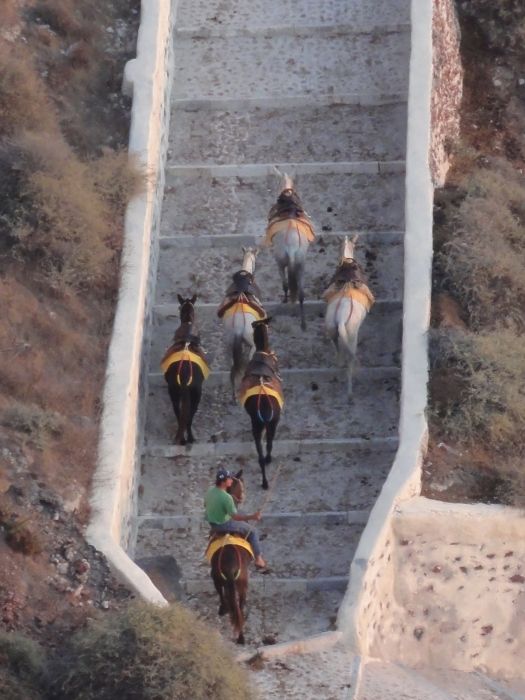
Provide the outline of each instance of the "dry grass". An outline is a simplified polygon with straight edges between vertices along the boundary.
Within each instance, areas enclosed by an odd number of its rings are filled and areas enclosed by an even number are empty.
[[[525,363],[523,359],[523,341],[510,330],[501,329],[497,331],[479,334],[467,333],[444,334],[439,337],[435,348],[437,357],[436,376],[431,387],[431,401],[434,414],[439,420],[444,434],[459,443],[485,445],[501,455],[515,455],[522,452],[525,438]]]
[[[16,191],[12,191],[9,208],[4,211],[4,224],[9,230],[9,236],[15,242],[14,251],[19,258],[35,260],[49,277],[64,285],[83,290],[107,285],[109,276],[114,277],[115,252],[119,252],[120,227],[126,203],[140,187],[140,177],[124,154],[107,151],[100,157],[87,163],[81,162],[61,136],[31,132],[23,132],[0,152],[0,168],[6,181],[11,174],[16,182]]]
[[[32,58],[28,49],[23,46],[15,46],[0,39],[0,138],[12,135],[21,129],[33,129],[37,128],[45,132],[57,132],[57,119],[54,108],[43,83],[35,68]]]
[[[467,184],[466,195],[457,209],[454,222],[455,234],[443,247],[437,258],[437,264],[444,282],[460,302],[465,311],[472,329],[492,328],[498,325],[521,325],[525,305],[525,237],[524,233],[525,215],[525,189],[523,185],[523,176],[504,160],[493,160],[482,168],[478,167]]]
[[[85,630],[77,634],[52,673],[54,692],[51,696],[58,700],[113,700],[120,697],[129,700],[143,700],[148,697],[157,700],[206,700],[211,697],[217,700],[248,700],[252,697],[246,675],[224,648],[225,643],[179,604],[164,608],[142,604],[134,604],[124,611],[94,622]]]
[[[39,700],[44,698],[43,687],[44,663],[44,657],[38,645],[27,638],[15,633],[0,632],[0,697],[4,700]]]
[[[0,413],[0,424],[6,427],[27,435],[33,446],[37,449],[42,450],[47,444],[50,439],[60,437],[64,429],[64,418],[61,414],[26,403],[12,402],[10,406]]]

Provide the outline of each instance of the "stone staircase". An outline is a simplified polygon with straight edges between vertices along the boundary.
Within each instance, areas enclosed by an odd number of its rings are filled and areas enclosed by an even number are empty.
[[[248,498],[245,510],[257,508],[263,499],[249,420],[242,407],[230,403],[229,366],[215,309],[241,259],[241,246],[260,241],[279,181],[274,166],[292,175],[319,236],[308,255],[306,278],[308,331],[301,332],[296,307],[282,304],[278,268],[267,251],[257,257],[256,278],[266,310],[272,315],[271,342],[279,357],[286,400],[268,478],[282,464],[277,484],[259,527],[271,575],[251,574],[246,642],[254,648],[269,640],[285,643],[331,629],[347,583],[351,559],[368,516],[391,465],[397,444],[402,308],[406,98],[410,41],[409,0],[179,0],[176,18],[175,61],[170,138],[158,268],[145,440],[142,464],[135,558],[155,577],[164,566],[168,574],[157,579],[166,594],[181,598],[230,638],[228,622],[216,616],[217,602],[203,553],[207,532],[202,519],[202,498],[219,464],[244,469]],[[334,351],[324,334],[322,293],[338,261],[338,234],[360,232],[359,256],[378,301],[362,328],[353,402],[347,399],[343,373],[335,365]],[[189,449],[173,446],[175,422],[158,362],[178,324],[176,296],[198,292],[196,317],[212,369],[194,425],[198,442]],[[272,697],[350,697],[352,657],[340,647],[323,653],[316,668],[299,657],[260,672],[257,683]]]

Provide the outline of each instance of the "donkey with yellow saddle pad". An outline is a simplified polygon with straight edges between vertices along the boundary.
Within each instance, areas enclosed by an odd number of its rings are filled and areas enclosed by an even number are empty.
[[[370,290],[364,273],[361,267],[354,257],[354,250],[358,236],[356,235],[351,239],[345,237],[341,245],[340,261],[336,271],[323,295],[323,299],[327,302],[327,308],[325,316],[325,324],[326,332],[333,342],[337,351],[340,364],[347,367],[348,394],[352,394],[352,380],[357,348],[358,335],[361,324],[370,310],[375,301],[374,296]]]
[[[274,256],[278,265],[281,277],[284,295],[284,303],[288,302],[288,293],[292,303],[299,299],[301,326],[304,331],[306,327],[303,307],[304,297],[303,282],[305,259],[309,245],[315,240],[315,234],[312,223],[302,206],[301,201],[294,187],[293,180],[285,174],[276,203],[270,209],[263,246],[272,247]]]
[[[192,422],[200,402],[203,382],[208,378],[210,371],[205,354],[200,346],[200,337],[194,333],[194,306],[197,296],[185,299],[178,294],[181,324],[174,334],[173,342],[166,351],[161,361],[161,368],[168,386],[168,390],[178,424],[175,443],[181,445],[194,442],[194,436],[192,430]]]
[[[235,402],[235,392],[249,357],[254,351],[252,322],[266,318],[266,313],[259,299],[260,293],[254,279],[255,261],[258,252],[256,248],[250,247],[242,247],[243,257],[241,269],[232,275],[232,282],[226,291],[225,296],[217,312],[218,317],[222,319],[226,344],[232,355],[232,363],[230,373],[230,378],[232,390],[232,401]]]
[[[250,416],[252,424],[252,432],[255,442],[262,475],[262,489],[268,489],[268,482],[266,476],[266,465],[271,463],[272,459],[271,455],[274,437],[284,403],[284,398],[276,354],[270,350],[268,336],[268,325],[271,319],[267,318],[252,323],[254,339],[256,350],[248,365],[241,383],[239,394],[240,402]],[[262,435],[266,430],[266,456],[264,455],[262,445]]]
[[[244,484],[241,471],[234,475],[221,466],[216,473],[215,485],[208,489],[205,496],[205,517],[211,528],[210,539],[205,553],[211,565],[211,575],[220,599],[219,616],[229,612],[237,643],[244,644],[244,609],[248,586],[248,566],[251,559],[255,559],[255,566],[260,569],[266,568],[266,563],[261,555],[261,550],[256,528],[250,525],[248,521],[258,521],[261,516],[260,511],[250,514],[241,513],[236,508],[244,499]]]

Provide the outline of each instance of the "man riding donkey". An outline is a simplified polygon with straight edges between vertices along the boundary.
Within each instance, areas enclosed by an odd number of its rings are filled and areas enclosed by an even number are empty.
[[[252,548],[256,569],[266,569],[266,563],[261,554],[261,549],[257,532],[253,525],[248,525],[249,521],[259,521],[262,513],[258,511],[252,514],[246,514],[238,512],[233,498],[228,491],[232,487],[235,476],[225,468],[219,468],[216,474],[215,486],[210,487],[205,496],[205,517],[210,526],[212,533],[227,533],[238,534],[248,541]]]

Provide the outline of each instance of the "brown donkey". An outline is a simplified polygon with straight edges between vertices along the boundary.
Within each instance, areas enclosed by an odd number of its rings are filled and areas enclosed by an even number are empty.
[[[215,532],[209,544],[207,553],[211,558],[211,576],[220,599],[219,616],[229,614],[234,631],[236,643],[245,644],[244,631],[245,613],[244,611],[248,588],[248,566],[253,557],[250,546],[245,538],[237,533],[223,535]],[[242,503],[245,493],[241,470],[234,476],[232,485],[228,490],[236,504]]]
[[[194,436],[192,430],[192,422],[200,402],[203,382],[209,375],[209,367],[204,353],[200,346],[200,337],[194,333],[194,307],[197,296],[185,299],[178,294],[181,324],[174,334],[173,342],[166,351],[161,362],[161,368],[168,386],[169,394],[178,423],[178,427],[174,443],[181,445],[194,442]]]
[[[267,318],[252,323],[254,342],[256,349],[246,369],[240,388],[240,401],[251,418],[252,426],[252,432],[255,442],[262,475],[262,489],[268,489],[268,482],[266,476],[266,465],[270,464],[272,459],[271,455],[274,437],[284,403],[284,399],[276,354],[269,348],[268,331],[268,325],[271,319]],[[262,445],[262,435],[266,431],[266,455],[264,455]]]

